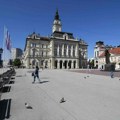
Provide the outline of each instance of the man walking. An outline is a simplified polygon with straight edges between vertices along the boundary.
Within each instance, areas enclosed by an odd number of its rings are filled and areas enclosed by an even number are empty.
[[[40,84],[41,82],[39,76],[39,67],[37,65],[34,72],[34,81],[31,83],[35,83],[36,78],[36,76],[39,81]]]

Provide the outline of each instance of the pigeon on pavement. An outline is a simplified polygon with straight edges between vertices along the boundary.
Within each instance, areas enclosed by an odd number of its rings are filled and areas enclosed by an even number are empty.
[[[25,107],[28,109],[34,109],[27,103],[25,103]]]

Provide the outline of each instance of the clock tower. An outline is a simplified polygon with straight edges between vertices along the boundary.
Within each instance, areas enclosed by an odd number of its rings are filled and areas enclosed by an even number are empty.
[[[61,32],[62,28],[61,19],[60,21],[58,10],[56,10],[56,12],[53,23],[52,32],[54,33],[56,31]]]

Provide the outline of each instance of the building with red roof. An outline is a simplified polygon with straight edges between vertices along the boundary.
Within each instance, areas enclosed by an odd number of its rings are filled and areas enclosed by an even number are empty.
[[[114,47],[116,48],[112,48],[108,50],[110,55],[110,59],[109,57],[110,63],[115,63],[115,68],[118,69],[120,68],[120,47]],[[105,60],[105,51],[101,54],[100,54],[98,58],[100,58],[98,60],[99,68],[104,68],[105,63],[106,65]]]

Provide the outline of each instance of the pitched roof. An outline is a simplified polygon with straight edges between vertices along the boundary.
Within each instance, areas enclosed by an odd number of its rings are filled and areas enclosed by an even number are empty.
[[[116,47],[118,48],[113,48],[108,50],[110,54],[113,54],[120,55],[120,47]],[[98,57],[104,57],[105,56],[105,52],[104,52]]]
[[[74,39],[73,33],[66,32],[54,31],[54,34],[53,32],[51,36],[58,37],[62,38],[64,34],[67,34],[68,36],[68,38],[73,39]]]

